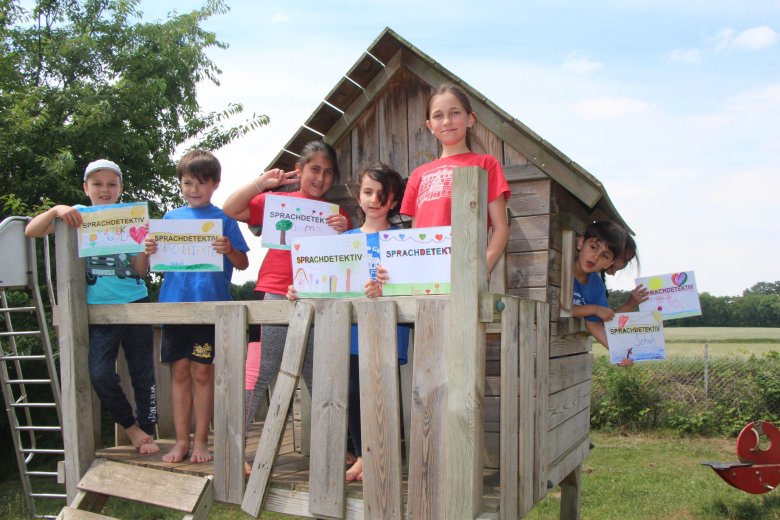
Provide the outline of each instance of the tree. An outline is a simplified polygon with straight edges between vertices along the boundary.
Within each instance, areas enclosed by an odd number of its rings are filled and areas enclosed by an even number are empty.
[[[743,292],[743,296],[754,295],[776,295],[780,296],[780,281],[773,282],[759,282]]]
[[[84,165],[101,156],[117,162],[123,168],[126,200],[150,200],[154,215],[181,203],[175,173],[174,153],[181,144],[215,150],[268,122],[267,116],[254,115],[237,124],[232,122],[244,109],[240,104],[230,104],[221,112],[203,113],[197,101],[197,84],[202,80],[218,84],[219,69],[205,53],[210,48],[227,48],[216,36],[200,27],[210,16],[228,11],[222,0],[207,0],[205,7],[186,14],[171,14],[164,22],[140,23],[139,0],[89,0],[66,2],[38,0],[30,12],[20,6],[20,0],[0,0],[0,211],[3,216],[36,211],[52,202],[71,204],[84,201],[81,185]]]
[[[280,245],[286,245],[286,232],[292,229],[293,225],[292,221],[283,219],[276,222],[275,229],[280,232]]]

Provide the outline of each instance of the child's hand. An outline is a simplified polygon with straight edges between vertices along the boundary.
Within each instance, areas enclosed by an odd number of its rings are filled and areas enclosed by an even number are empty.
[[[233,248],[231,244],[229,239],[225,236],[221,236],[212,243],[212,246],[215,252],[225,255],[229,255],[233,253]]]
[[[618,361],[617,366],[622,366],[624,367],[633,366],[634,362],[631,359],[627,358],[623,358],[619,363]]]
[[[275,168],[265,172],[258,177],[255,182],[256,186],[263,191],[267,191],[281,186],[299,183],[299,177],[301,172],[298,170],[294,170],[289,172],[285,172],[281,169]]]
[[[650,298],[647,289],[643,285],[639,285],[631,291],[631,293],[626,303],[626,305],[633,307],[637,307],[641,303],[646,301]]]
[[[385,268],[378,264],[376,271],[376,280],[380,285],[388,282],[389,278],[389,274],[386,268]]]
[[[340,214],[334,214],[326,217],[326,223],[331,227],[337,231],[338,233],[342,233],[348,229],[348,222],[346,217]]]
[[[144,253],[148,256],[156,253],[158,248],[157,246],[157,242],[153,237],[147,236],[144,241]]]
[[[82,225],[83,221],[80,212],[76,208],[65,205],[56,205],[53,209],[57,217],[63,220],[69,227],[78,227]]]
[[[605,322],[611,320],[615,314],[613,310],[607,307],[598,307],[595,314],[600,319]]]
[[[297,300],[298,298],[297,290],[295,289],[294,285],[289,285],[288,287],[288,291],[286,295],[288,300],[293,301]]]
[[[365,283],[364,289],[365,295],[370,298],[381,297],[382,295],[382,287],[381,283],[375,280],[370,280]]]

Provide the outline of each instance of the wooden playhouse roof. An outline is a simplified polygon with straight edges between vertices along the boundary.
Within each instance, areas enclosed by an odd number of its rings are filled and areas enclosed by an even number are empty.
[[[556,181],[590,209],[595,219],[609,219],[620,223],[628,228],[611,201],[602,183],[595,177],[520,121],[503,110],[483,95],[389,28],[385,28],[382,32],[320,104],[272,161],[268,168],[292,169],[304,145],[311,140],[322,139],[331,144],[339,142],[351,129],[361,115],[373,102],[399,70],[406,69],[434,88],[447,81],[460,85],[469,95],[480,123],[527,158],[529,162],[522,173],[522,178],[531,178],[544,175]],[[512,180],[510,172],[506,172],[508,180]]]

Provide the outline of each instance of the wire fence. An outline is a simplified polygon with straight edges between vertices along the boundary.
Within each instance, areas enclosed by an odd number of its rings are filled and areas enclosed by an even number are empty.
[[[646,361],[627,368],[610,365],[605,357],[596,359],[594,364],[591,415],[593,428],[640,430],[672,429],[680,432],[717,435],[732,435],[738,433],[747,423],[757,420],[767,420],[780,425],[780,354],[773,352],[760,355],[734,355],[714,357],[709,355],[709,349],[706,344],[701,357],[673,357],[663,361]]]

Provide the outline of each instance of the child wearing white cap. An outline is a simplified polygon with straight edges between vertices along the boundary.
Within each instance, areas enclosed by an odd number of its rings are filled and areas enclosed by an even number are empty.
[[[133,445],[143,454],[155,453],[160,450],[154,439],[157,420],[156,387],[154,371],[153,332],[149,325],[90,325],[88,361],[92,385],[112,419],[124,428]],[[118,304],[148,301],[148,293],[144,279],[148,270],[148,257],[144,255],[122,254],[87,258],[86,266],[96,263],[124,267],[123,277],[105,274],[105,270],[92,270],[87,284],[87,304]],[[104,158],[90,163],[85,169],[83,189],[93,205],[116,204],[123,189],[121,168],[115,163]],[[29,238],[53,233],[55,218],[60,218],[72,227],[79,227],[83,221],[77,208],[85,206],[57,205],[33,218],[26,227],[25,233]],[[120,343],[125,352],[136,404],[135,412],[122,389],[115,369]]]

